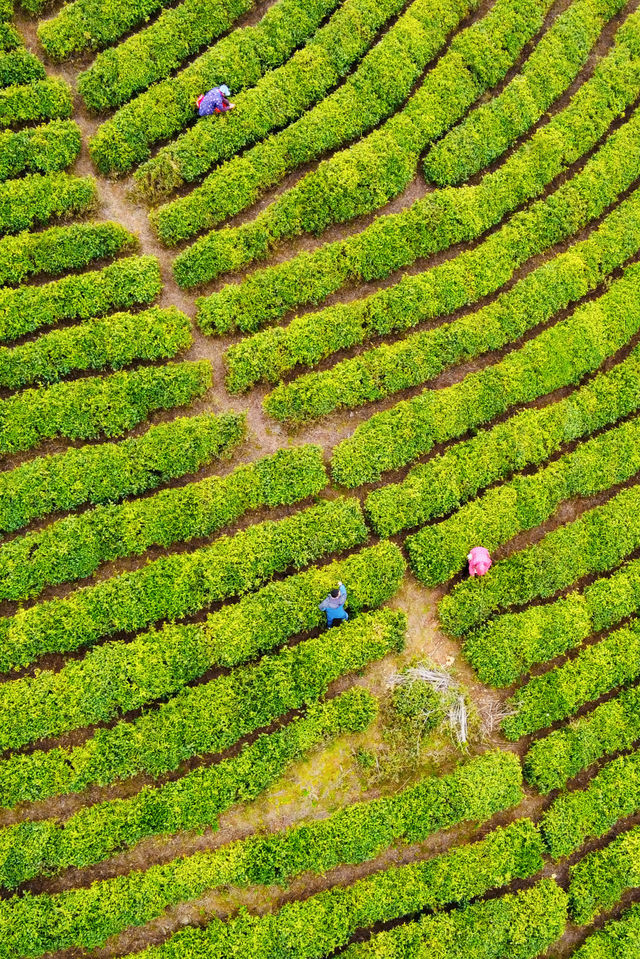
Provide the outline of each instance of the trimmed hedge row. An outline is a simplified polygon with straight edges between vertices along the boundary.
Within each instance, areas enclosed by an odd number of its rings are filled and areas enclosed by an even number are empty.
[[[40,672],[37,676],[3,684],[0,709],[7,722],[2,734],[2,748],[14,748],[35,740],[99,722],[172,694],[216,665],[238,664],[282,644],[310,625],[319,627],[323,618],[317,609],[320,592],[310,595],[310,587],[324,587],[337,581],[323,569],[311,571],[267,587],[210,616],[205,625],[170,626],[137,637],[129,643],[117,643],[100,646],[80,662],[72,661],[56,673]],[[362,553],[330,567],[330,573],[343,572],[354,577],[355,596],[352,602],[350,581],[349,609],[353,612],[376,606],[393,595],[402,579],[403,565],[397,550],[387,548]],[[292,615],[276,633],[269,621],[274,609],[289,609],[287,601],[291,602]],[[374,586],[371,563],[381,560],[380,581]],[[248,637],[240,630],[253,614]],[[285,601],[269,608],[272,598]],[[26,706],[25,714],[15,714]]]
[[[79,154],[81,145],[81,136],[79,127],[74,121],[54,120],[44,125],[18,131],[5,131],[0,133],[0,181],[27,173],[41,172],[46,173],[63,170],[72,164]]]
[[[555,513],[561,504],[575,497],[585,497],[608,490],[632,478],[640,469],[640,416],[579,444],[576,448],[535,473],[528,475],[517,475],[508,482],[492,489],[437,524],[427,526],[406,539],[412,572],[425,585],[434,586],[444,582],[465,568],[469,551],[479,542],[492,552],[524,531],[539,526]]]
[[[103,315],[112,310],[151,302],[162,289],[158,260],[151,256],[136,256],[118,260],[101,270],[63,278],[45,285],[0,290],[0,341],[10,340],[65,320],[87,319]]]
[[[208,361],[165,364],[160,367],[146,367],[115,373],[105,377],[92,377],[21,392],[0,403],[0,453],[12,453],[31,449],[46,440],[61,437],[68,439],[91,439],[120,436],[148,417],[152,411],[184,406],[206,393],[211,385],[211,367]]]
[[[153,144],[172,137],[198,116],[195,101],[199,93],[225,81],[234,94],[255,83],[268,71],[278,67],[313,34],[318,24],[317,13],[325,9],[322,3],[318,5],[300,0],[276,0],[256,25],[237,29],[222,39],[176,75],[155,84],[119,110],[114,116],[101,125],[90,141],[90,152],[99,170],[104,174],[128,172],[134,164],[148,158]],[[101,94],[87,79],[82,84],[87,104],[96,109],[106,106]],[[109,104],[118,80],[103,75],[107,90],[106,98]]]
[[[371,46],[378,32],[390,18],[399,12],[404,3],[398,0],[345,0],[328,23],[313,36],[303,49],[299,50],[281,67],[262,78],[256,86],[234,98],[235,112],[223,123],[216,117],[206,119],[166,146],[135,173],[139,196],[151,202],[167,196],[182,185],[192,182],[204,174],[219,161],[231,158],[243,148],[262,139],[275,129],[284,127],[320,100],[340,81]]]
[[[10,51],[0,53],[0,87],[29,83],[46,78],[46,72],[43,63],[33,54],[22,46]]]
[[[640,688],[634,687],[624,691],[616,698],[600,705],[595,710],[533,743],[526,755],[524,766],[527,781],[544,794],[556,788],[564,788],[569,780],[607,754],[629,749],[640,739]]]
[[[54,512],[71,510],[86,504],[97,505],[116,501],[153,489],[171,479],[195,473],[204,465],[231,454],[246,436],[246,415],[230,412],[220,415],[206,414],[190,417],[182,417],[152,426],[142,435],[118,442],[72,448],[64,452],[31,459],[12,470],[0,471],[0,531],[12,532],[23,527],[33,520]]]
[[[58,218],[92,211],[98,202],[96,181],[91,177],[77,177],[61,172],[48,174],[31,174],[16,180],[9,180],[0,184],[0,234],[13,233],[46,223],[53,218]]]
[[[598,913],[609,909],[616,904],[626,890],[640,886],[640,828],[636,827],[615,838],[607,847],[590,853],[572,867],[570,872],[569,899],[570,913],[576,923],[584,924],[592,921]],[[636,936],[640,936],[640,928],[636,931]],[[636,908],[640,921],[640,909]]]
[[[0,25],[0,50],[4,51],[14,49],[20,46],[24,45],[22,38],[14,27],[10,23],[2,22]]]
[[[603,27],[625,5],[619,0],[577,0],[563,13],[559,15],[515,77],[500,94],[475,109],[459,124],[429,150],[423,164],[425,176],[440,186],[458,185],[487,167],[507,150],[541,118],[553,103],[569,86],[585,63]]]
[[[637,813],[640,808],[640,752],[636,751],[606,764],[584,789],[560,795],[543,815],[541,826],[543,838],[550,854],[555,859],[568,856],[581,847],[588,838],[603,836],[621,819]]]
[[[509,686],[534,665],[549,661],[577,646],[591,634],[613,625],[640,609],[640,560],[628,563],[608,578],[598,579],[581,593],[574,592],[550,604],[531,607],[520,612],[503,614],[466,637],[464,651],[483,683],[498,686]]]
[[[154,23],[125,40],[118,45],[99,54],[91,68],[79,80],[79,92],[104,82],[104,76],[117,76],[119,93],[125,99],[148,87],[155,81],[165,78],[186,60],[231,28],[236,20],[255,6],[255,0],[183,0],[178,4],[165,9]]]
[[[48,77],[28,84],[13,85],[0,90],[0,128],[58,118],[69,118],[72,112],[72,94],[69,85],[58,77]]]
[[[223,333],[236,329],[251,333],[281,316],[297,305],[318,303],[347,283],[361,283],[385,277],[434,251],[433,223],[429,232],[424,231],[425,220],[432,209],[433,194],[428,201],[419,201],[407,210],[377,218],[366,229],[343,240],[329,243],[312,252],[303,252],[281,263],[252,273],[237,284],[228,284],[218,292],[198,300],[199,322],[205,333]],[[514,236],[515,241],[503,247],[500,239],[485,240],[484,249],[467,251],[454,260],[422,273],[423,284],[412,308],[406,301],[405,311],[417,311],[422,318],[450,312],[497,288],[491,281],[492,272],[479,269],[489,252],[494,256],[501,251],[500,274],[508,278],[517,265],[537,250],[535,233],[526,237]],[[626,73],[632,77],[637,73],[635,50],[639,55],[637,36],[640,18],[632,16],[619,31],[614,49],[597,68],[596,74],[604,83],[601,92],[605,92],[608,83],[613,87]],[[398,291],[419,282],[416,277],[405,277],[397,286]],[[530,182],[530,188],[543,175],[546,165],[540,164]],[[448,275],[450,269],[454,271],[450,282],[435,286],[438,279]],[[550,150],[555,154],[561,144],[546,143],[547,163]],[[465,217],[466,239],[475,226]],[[434,313],[419,313],[434,299]],[[483,223],[492,211],[490,207],[481,211],[480,219]],[[542,233],[554,237],[550,223]],[[605,189],[606,179],[596,192],[594,199]],[[524,245],[524,258],[520,258],[519,242]],[[372,297],[363,302],[375,304],[378,298]],[[455,238],[455,224],[450,222],[449,228]],[[597,113],[607,104],[604,96]],[[557,125],[552,118],[550,125],[552,129]],[[560,139],[567,139],[566,129]],[[477,196],[479,191],[471,191],[471,196]],[[540,135],[531,138],[539,143]],[[501,208],[507,197],[501,197]],[[446,234],[439,242],[448,241]]]
[[[637,904],[622,913],[619,919],[607,923],[587,938],[583,944],[572,955],[572,959],[635,959],[640,943],[640,908]]]
[[[63,599],[56,599],[19,611],[12,617],[0,619],[3,663],[28,662],[49,651],[68,651],[90,645],[105,636],[141,629],[161,620],[174,620],[200,610],[232,595],[241,594],[256,588],[276,572],[283,572],[289,567],[299,569],[322,556],[359,545],[366,540],[367,530],[357,501],[341,499],[322,503],[279,522],[265,522],[250,527],[233,537],[221,537],[210,546],[191,553],[176,554],[153,561],[140,568],[78,591]]]
[[[430,451],[436,443],[455,438],[492,420],[516,404],[528,402],[564,386],[575,384],[623,347],[640,327],[640,266],[634,265],[599,298],[578,308],[572,315],[545,330],[497,363],[468,375],[458,383],[436,391],[428,390],[383,412],[376,414],[356,428],[352,436],[338,444],[333,450],[332,469],[334,480],[340,485],[351,487],[379,479],[385,471],[403,466]]]
[[[420,154],[428,144],[452,126],[485,91],[501,81],[527,42],[539,31],[550,4],[549,0],[497,0],[484,17],[454,37],[447,50],[402,111],[364,139],[324,161],[245,226],[209,234],[193,248],[196,259],[209,265],[201,281],[259,258],[263,260],[279,241],[305,233],[319,234],[333,223],[344,222],[377,209],[401,192],[415,175]],[[149,218],[163,244],[172,245],[220,222],[221,211],[238,202],[238,193],[224,165],[188,196],[153,211]],[[219,178],[224,170],[228,198],[219,199]],[[361,107],[363,119],[367,109]]]
[[[403,647],[406,619],[404,614],[384,608],[374,613],[366,613],[342,626],[261,659],[257,664],[241,667],[206,684],[184,688],[167,702],[132,722],[121,721],[109,729],[101,728],[80,746],[15,755],[0,763],[0,805],[12,806],[24,796],[26,783],[39,781],[38,798],[82,791],[91,785],[103,785],[128,779],[142,771],[155,778],[180,766],[183,761],[204,753],[216,754],[229,748],[245,736],[285,715],[320,699],[333,681],[345,674],[363,669],[367,664]]]
[[[75,371],[118,370],[138,360],[150,361],[171,358],[192,344],[191,324],[188,316],[173,306],[162,308],[155,306],[148,310],[136,313],[119,313],[89,321],[79,326],[51,331],[36,339],[13,348],[0,347],[0,386],[13,389],[34,384],[39,385],[54,383]]]
[[[640,145],[640,113],[610,138],[579,174],[556,192],[512,220],[477,249],[449,262],[448,269],[405,278],[399,283],[367,298],[298,317],[286,328],[277,327],[264,330],[231,347],[226,354],[229,388],[242,391],[261,378],[274,381],[298,365],[311,366],[338,350],[390,332],[401,332],[442,313],[445,300],[470,300],[500,287],[525,260],[575,233],[598,216],[639,177],[640,163],[634,156]],[[268,413],[293,424],[343,408],[353,407],[425,382],[450,365],[501,345],[553,315],[553,309],[568,305],[571,299],[552,289],[532,308],[531,287],[557,282],[556,270],[565,269],[569,256],[527,277],[510,292],[484,310],[393,344],[383,346],[342,362],[326,372],[309,375],[279,388],[264,402]],[[532,175],[506,177],[498,187],[499,197],[481,196],[488,176],[479,187],[456,191],[452,203],[445,194],[431,195],[429,214],[413,227],[424,235],[433,232],[434,213],[443,198],[454,220],[453,235],[447,224],[438,227],[441,247],[464,237],[455,235],[469,222],[475,235],[491,224],[483,219],[483,210],[490,210],[495,220],[522,201],[522,183],[537,193]],[[584,292],[601,270],[573,262],[569,270],[579,274]],[[545,150],[545,174],[550,178],[561,169],[553,166],[551,151]],[[638,218],[639,197],[627,204],[632,220]],[[631,248],[623,227],[616,236],[622,248]],[[603,241],[601,236],[585,246],[588,254]],[[503,176],[518,154],[499,171]],[[620,222],[619,215],[604,232]],[[556,159],[562,148],[556,139]],[[434,302],[432,295],[434,285],[439,295]],[[442,296],[442,279],[448,280]],[[480,274],[480,291],[475,277]]]
[[[347,945],[358,930],[447,905],[464,903],[495,888],[508,884],[512,879],[529,877],[542,869],[541,840],[531,821],[521,820],[506,828],[497,830],[478,843],[457,848],[437,858],[376,872],[346,887],[337,886],[300,901],[289,902],[276,912],[264,915],[248,915],[244,912],[226,922],[214,918],[202,929],[191,928],[177,933],[162,946],[147,949],[142,955],[199,956],[208,957],[228,955],[244,959],[255,957],[263,959],[284,955],[289,959],[320,959]],[[483,958],[497,953],[482,950]],[[455,955],[470,955],[466,950]],[[505,937],[502,929],[498,938]]]
[[[170,901],[197,896],[202,889],[226,885],[281,884],[305,871],[322,874],[339,864],[365,862],[396,841],[414,842],[464,821],[484,822],[497,812],[515,806],[522,798],[520,766],[515,755],[495,750],[472,760],[445,776],[428,778],[392,796],[348,805],[322,820],[312,820],[271,835],[254,835],[214,850],[92,884],[89,888],[67,890],[58,894],[25,895],[0,902],[0,941],[8,944],[7,959],[15,948],[28,957],[78,944],[90,948],[100,945],[110,936],[133,924],[140,925],[159,914]],[[196,812],[185,825],[195,827],[215,818],[216,800],[203,793],[204,813]],[[247,765],[254,747],[246,747],[236,762],[252,777],[256,773]],[[103,824],[91,832],[99,848],[108,832]],[[132,800],[116,800],[101,806],[124,809]],[[76,814],[88,823],[92,815],[90,807]],[[85,823],[75,836],[90,836]],[[230,759],[214,768],[221,770],[235,761]],[[167,784],[163,790],[177,790],[178,784]],[[161,815],[171,817],[170,808],[165,806]],[[276,738],[262,737],[265,747]],[[206,812],[212,802],[213,814]]]
[[[0,285],[17,285],[29,277],[43,273],[54,275],[88,265],[91,261],[114,256],[118,253],[135,249],[138,244],[135,236],[119,224],[112,222],[104,223],[76,224],[63,227],[54,227],[38,233],[26,232],[0,240]]]
[[[66,5],[52,18],[38,25],[38,38],[49,57],[57,61],[91,50],[97,50],[113,44],[134,27],[145,22],[151,15],[169,4],[171,0],[115,0],[74,0]],[[47,0],[27,0],[31,14],[39,13]]]
[[[565,444],[582,438],[640,409],[640,350],[635,352],[608,372],[599,374],[566,398],[538,409],[525,410],[464,442],[459,443],[425,463],[414,467],[403,481],[378,488],[368,495],[365,508],[371,524],[379,535],[388,536],[451,512],[493,483],[529,466],[541,464]],[[492,650],[490,662],[470,660],[476,669],[491,668],[495,658]],[[497,671],[504,671],[508,666],[502,657],[494,664]],[[490,673],[483,675],[482,681],[497,685]],[[507,686],[521,671],[502,685]]]
[[[461,955],[468,959],[530,959],[544,952],[564,931],[567,918],[567,895],[552,879],[543,879],[533,888],[511,895],[471,905],[444,915],[427,915],[417,920],[377,934],[367,941],[352,945],[341,954],[346,959],[363,959],[370,956],[380,959],[420,959],[426,955],[437,955],[443,959],[458,959]],[[149,949],[141,953],[146,959],[153,954]]]
[[[508,706],[514,713],[503,720],[501,727],[505,736],[512,741],[574,714],[586,703],[596,700],[613,689],[630,682],[640,676],[640,620],[632,619],[628,626],[615,631],[594,644],[587,646],[573,659],[531,679],[508,700]]]
[[[130,556],[140,555],[153,546],[165,547],[208,536],[232,524],[247,512],[263,507],[290,505],[315,495],[328,484],[320,447],[308,445],[278,451],[253,463],[242,465],[224,477],[210,477],[178,488],[163,490],[148,497],[123,503],[98,506],[79,515],[66,517],[41,530],[19,537],[0,547],[0,598],[16,600],[37,596],[46,586],[88,577],[103,563]]]
[[[212,765],[196,767],[177,780],[158,786],[145,786],[130,798],[110,800],[82,808],[63,821],[49,819],[22,823],[13,828],[0,830],[0,884],[11,888],[42,873],[52,875],[70,867],[82,868],[100,861],[151,836],[205,828],[217,829],[219,816],[230,807],[256,799],[293,763],[304,757],[309,751],[346,732],[357,732],[367,727],[377,713],[377,699],[360,687],[354,687],[336,698],[310,706],[305,715],[241,748],[239,754]],[[126,883],[107,882],[94,889],[77,890],[70,898],[68,916],[44,934],[51,943],[72,936],[97,942],[122,928],[124,905],[129,923],[143,924],[145,911],[150,919],[172,901],[195,895],[217,882],[208,867],[210,859],[215,862],[221,857],[205,853],[155,869],[122,877]],[[49,896],[15,900],[4,911],[0,905],[1,956],[17,930],[6,939],[6,921],[16,909],[27,926],[34,922],[43,902],[49,905]],[[78,919],[102,899],[106,887],[111,889],[113,908],[94,928],[78,927]],[[143,886],[148,892],[152,876],[156,879],[153,898],[143,906],[139,901],[133,911],[130,903]],[[38,954],[44,941],[42,928],[29,946],[21,945],[25,955]],[[165,881],[158,884],[158,872]]]
[[[217,198],[221,209],[208,212],[212,222],[220,222],[254,202],[268,188],[277,184],[293,169],[361,136],[382,122],[403,104],[425,69],[463,19],[478,7],[477,0],[447,0],[445,5],[428,0],[415,0],[406,12],[364,59],[356,71],[341,87],[289,127],[221,167],[207,178],[204,185],[194,192],[194,205],[203,206],[199,198],[206,196],[214,204],[223,170],[226,196]],[[199,261],[199,246],[190,247],[188,264],[180,257],[175,263],[175,275],[181,285],[194,285],[213,275],[219,268],[206,255]],[[204,210],[200,210],[200,216],[194,223],[194,231],[203,227]],[[183,208],[175,206],[179,216]],[[183,228],[188,229],[185,216]],[[168,212],[174,205],[167,205]]]
[[[526,604],[535,598],[546,598],[592,573],[601,573],[616,566],[627,556],[640,546],[640,522],[635,514],[640,502],[640,485],[618,494],[603,505],[581,515],[577,520],[551,532],[533,546],[513,554],[493,567],[490,579],[474,579],[460,583],[439,603],[439,616],[444,628],[455,636],[479,625],[501,607]]]

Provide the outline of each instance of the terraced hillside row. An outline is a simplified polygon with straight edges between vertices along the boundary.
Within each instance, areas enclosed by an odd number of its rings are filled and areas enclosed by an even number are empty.
[[[640,11],[632,0],[19,0],[0,2],[0,957],[163,959],[422,959],[637,959],[640,946]],[[200,118],[197,97],[225,83],[233,109]],[[483,576],[469,575],[473,547],[488,549],[493,563]]]

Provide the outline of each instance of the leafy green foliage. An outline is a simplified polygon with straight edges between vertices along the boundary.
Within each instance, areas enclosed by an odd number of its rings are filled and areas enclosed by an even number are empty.
[[[0,181],[27,173],[41,172],[46,173],[63,170],[72,164],[80,152],[81,140],[80,129],[73,120],[54,120],[47,124],[17,131],[5,131],[0,133]]]
[[[6,181],[0,184],[0,234],[13,233],[46,223],[53,218],[58,218],[92,211],[97,206],[97,189],[95,180],[91,177],[77,177],[62,172],[46,174],[32,173],[20,179]]]
[[[619,919],[606,923],[604,927],[598,930],[588,937],[583,944],[572,955],[572,959],[635,959],[640,945],[640,907],[634,905],[622,914]]]
[[[69,85],[58,77],[48,77],[45,79],[6,87],[0,90],[0,129],[16,125],[58,118],[69,118],[72,111],[72,94]]]
[[[19,47],[11,51],[0,53],[0,87],[29,83],[38,80],[45,79],[46,72],[43,64],[36,56],[23,47]]]
[[[570,911],[573,919],[580,924],[591,922],[597,914],[614,906],[625,891],[638,886],[640,882],[640,828],[636,827],[619,836],[603,849],[590,853],[577,864],[571,868],[569,892]],[[637,936],[638,932],[636,920],[634,926]]]

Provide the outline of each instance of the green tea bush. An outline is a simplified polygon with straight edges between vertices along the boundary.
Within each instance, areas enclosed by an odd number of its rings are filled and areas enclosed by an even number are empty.
[[[1,741],[7,748],[107,719],[171,694],[216,666],[241,663],[260,653],[271,650],[310,626],[319,627],[323,618],[317,608],[322,586],[335,582],[335,573],[349,575],[349,608],[352,613],[378,606],[396,591],[402,578],[403,564],[397,550],[386,546],[367,550],[342,562],[331,564],[330,570],[313,570],[268,586],[209,616],[205,625],[166,626],[160,630],[142,634],[128,643],[115,643],[99,646],[83,660],[69,662],[59,672],[41,671],[37,676],[4,684],[0,698],[0,711],[6,720]],[[291,614],[277,631],[271,627],[269,602],[273,599],[277,604],[270,609],[291,609]],[[373,562],[380,562],[375,586]],[[26,706],[27,714],[15,714]],[[249,622],[248,635],[242,629]]]
[[[388,536],[407,528],[418,526],[452,511],[493,483],[529,466],[542,463],[566,444],[580,439],[640,409],[640,352],[634,351],[630,356],[607,372],[599,374],[567,397],[547,406],[523,411],[466,441],[458,443],[427,462],[414,467],[402,482],[387,485],[372,491],[366,499],[366,515],[378,534]],[[504,671],[507,665],[502,657],[496,662],[492,651],[489,663],[471,661],[476,669],[489,668]],[[482,681],[498,685],[494,677],[483,674]],[[517,674],[502,685],[507,685],[517,678]]]
[[[272,455],[239,467],[224,477],[210,477],[183,487],[165,490],[141,499],[100,506],[76,516],[66,517],[39,531],[15,539],[0,548],[0,598],[22,599],[38,595],[46,586],[83,578],[90,575],[103,563],[132,555],[140,555],[153,546],[168,547],[175,543],[206,537],[232,524],[247,512],[263,507],[290,505],[317,494],[328,484],[321,448],[308,445],[279,450]]]
[[[328,7],[325,0],[311,3],[300,0],[276,0],[256,25],[236,29],[221,39],[175,75],[154,85],[136,97],[100,126],[90,142],[90,152],[99,170],[104,174],[128,172],[134,164],[149,157],[153,143],[169,139],[197,117],[196,99],[199,94],[225,81],[234,94],[258,82],[265,72],[275,69],[285,62],[294,50],[312,36]],[[118,75],[107,72],[105,63],[101,60],[101,69],[90,70],[79,78],[79,88],[88,105],[94,109],[102,109],[120,99]],[[96,83],[98,77],[104,86]]]
[[[373,43],[379,30],[402,6],[401,0],[345,0],[327,24],[323,27],[281,67],[266,74],[256,86],[234,98],[235,111],[221,124],[218,117],[206,118],[161,150],[135,173],[138,195],[149,201],[155,201],[203,175],[220,160],[231,158],[247,146],[261,140],[274,130],[286,126],[319,101],[346,75]]]
[[[72,94],[69,85],[58,77],[48,77],[42,80],[36,80],[29,83],[12,85],[0,90],[0,128],[58,118],[69,118],[72,112]]]
[[[36,56],[23,47],[19,47],[11,51],[0,53],[0,87],[29,83],[38,80],[43,80],[47,75],[43,64]]]
[[[409,209],[379,217],[362,231],[250,274],[239,283],[226,285],[221,290],[199,300],[199,321],[205,333],[221,333],[237,329],[250,333],[279,318],[297,305],[318,303],[347,283],[357,284],[383,278],[434,252],[434,239],[452,243],[456,235],[456,222],[449,223],[449,235],[435,229],[436,224],[428,219],[432,209],[433,193],[427,200],[415,202]],[[540,249],[536,244],[536,233],[510,232],[489,240],[480,248],[462,253],[452,261],[415,276],[403,278],[397,288],[411,290],[422,279],[413,306],[405,300],[406,315],[412,311],[426,319],[441,312],[448,313],[497,288],[527,256]],[[600,97],[587,79],[572,108],[560,115],[566,118],[586,107],[576,145],[580,147],[583,137],[589,138],[596,101],[599,124],[607,112],[607,88],[625,102],[625,77],[632,90],[638,84],[640,18],[632,15],[618,32],[614,49],[596,68]],[[571,138],[569,129],[563,129],[560,117],[548,124],[557,133],[556,142],[545,140],[549,133],[534,134],[528,144],[543,143],[545,162],[537,166],[524,187],[535,188],[551,159]],[[466,216],[457,227],[459,239],[479,236],[483,229],[475,233],[475,223]],[[475,211],[482,224],[496,223],[491,207]],[[504,167],[517,173],[530,144]],[[480,196],[482,191],[449,191],[435,196]],[[607,181],[603,179],[589,200],[606,195]],[[513,190],[501,197],[496,210],[502,211],[505,201],[514,202]],[[179,282],[190,283],[189,270],[176,269]],[[489,255],[497,258],[492,270],[483,272],[482,266]],[[551,221],[542,232],[541,239],[554,237]],[[501,266],[497,285],[491,284],[492,275]],[[436,298],[434,313],[426,312],[428,304]],[[364,302],[377,303],[375,296]],[[525,212],[512,222],[519,223]],[[510,236],[513,242],[503,244]]]
[[[525,605],[535,598],[547,598],[591,573],[600,573],[613,568],[640,546],[640,523],[633,514],[640,502],[640,486],[636,485],[618,494],[603,505],[584,513],[576,520],[549,533],[535,545],[513,554],[493,567],[490,578],[468,580],[459,584],[439,604],[440,619],[446,631],[459,635],[481,624],[498,609],[514,605]]]
[[[609,909],[616,904],[624,892],[631,888],[637,888],[640,883],[640,828],[636,827],[620,835],[604,848],[590,853],[570,869],[569,903],[572,919],[579,924],[591,922],[598,913]]]
[[[161,620],[173,621],[233,595],[238,595],[257,588],[277,572],[301,568],[325,555],[361,544],[366,540],[367,530],[357,501],[340,499],[321,503],[278,522],[268,521],[247,528],[234,537],[224,536],[209,546],[191,553],[181,553],[159,558],[138,569],[79,590],[64,599],[55,599],[18,611],[14,616],[0,619],[2,662],[7,669],[15,662],[28,662],[49,651],[68,651],[92,644],[102,637],[141,629]]]
[[[338,444],[333,450],[332,467],[333,478],[340,485],[352,487],[379,479],[385,471],[398,468],[429,452],[435,444],[461,436],[469,430],[490,422],[516,404],[528,402],[564,386],[575,384],[623,347],[640,327],[640,267],[634,265],[599,298],[578,308],[571,316],[556,323],[498,362],[468,375],[458,383],[440,390],[429,390],[373,416],[358,427],[352,436]]]
[[[151,426],[144,434],[115,443],[105,443],[68,449],[64,452],[33,458],[15,468],[0,472],[0,531],[11,532],[20,529],[32,521],[51,513],[74,509],[85,504],[97,505],[113,502],[151,490],[171,479],[195,473],[203,466],[221,457],[228,457],[246,435],[246,415],[230,412],[218,416],[208,413],[190,417],[179,417],[169,422]]]
[[[90,212],[97,206],[97,189],[95,180],[91,177],[77,177],[61,172],[46,174],[33,173],[16,180],[10,180],[0,183],[0,234],[13,233],[46,223],[52,219]]]
[[[79,792],[91,785],[106,785],[145,772],[155,778],[178,767],[188,758],[205,753],[215,754],[226,750],[245,736],[285,715],[320,699],[333,681],[345,674],[359,671],[369,663],[403,647],[406,622],[404,613],[384,609],[371,613],[366,613],[342,626],[263,658],[256,664],[240,667],[205,684],[184,688],[165,703],[130,722],[121,721],[110,729],[100,728],[80,746],[15,755],[0,763],[0,806],[13,806],[25,793],[25,785],[39,779],[39,797]]]
[[[524,531],[539,526],[555,513],[561,504],[576,497],[586,497],[605,491],[630,479],[640,470],[640,415],[631,420],[579,444],[575,450],[562,456],[536,473],[516,476],[508,482],[493,488],[437,524],[426,526],[406,540],[412,572],[424,584],[430,586],[441,584],[465,568],[469,551],[479,542],[492,552]]]
[[[604,927],[591,934],[585,941],[572,955],[572,959],[635,959],[640,941],[640,907],[635,905],[621,914],[619,919],[606,923]]]
[[[54,120],[46,124],[17,131],[8,131],[0,132],[0,181],[27,173],[47,173],[64,170],[72,164],[79,154],[81,145],[81,136],[79,126],[72,120]]]
[[[401,192],[415,175],[420,155],[427,145],[453,125],[484,92],[501,81],[527,42],[539,31],[550,4],[548,0],[498,0],[484,17],[454,37],[447,50],[421,84],[404,109],[364,139],[322,162],[245,227],[210,234],[194,248],[194,256],[209,265],[199,282],[267,255],[280,240],[307,232],[319,234],[333,223],[342,222],[377,209]],[[170,246],[220,222],[237,209],[240,190],[235,190],[231,172],[222,166],[219,171],[225,170],[225,196],[221,198],[218,172],[188,196],[153,211],[150,220],[162,242]],[[254,184],[247,183],[242,205],[246,206],[248,192],[256,193]],[[280,159],[278,180],[289,166]],[[361,123],[367,115],[366,106],[360,102]],[[397,82],[397,68],[392,79]]]
[[[0,341],[10,340],[66,320],[83,320],[103,315],[114,309],[121,309],[152,302],[162,289],[158,260],[151,256],[121,258],[100,271],[92,271],[76,276],[69,276],[44,285],[0,290]]]
[[[75,371],[118,370],[138,360],[150,361],[171,358],[192,344],[191,324],[189,318],[175,307],[171,306],[166,308],[154,307],[138,313],[119,313],[89,321],[79,326],[55,330],[14,348],[0,347],[0,385],[11,389],[34,384],[40,385],[53,383]]]
[[[217,849],[97,882],[86,888],[34,895],[30,893],[0,903],[0,955],[9,959],[18,950],[28,957],[77,944],[92,948],[132,924],[140,925],[160,914],[168,903],[196,896],[210,887],[282,884],[306,870],[322,874],[343,863],[355,864],[369,860],[396,841],[414,842],[464,821],[482,822],[518,803],[522,796],[520,766],[514,754],[493,750],[471,760],[448,774],[426,778],[394,795],[349,805],[323,819],[304,822],[270,835],[257,834]],[[256,767],[248,765],[259,743],[267,751],[291,726],[244,749],[238,758],[218,763],[221,785],[215,790],[215,773],[201,768],[181,780],[155,790],[146,787],[140,795],[141,809],[164,789],[168,797],[180,797],[179,781],[185,784],[183,818],[173,818],[168,804],[155,813],[168,829],[197,825],[214,819],[226,776],[238,776],[229,792],[234,796],[245,779],[248,798],[253,798],[251,783],[267,764],[267,759]],[[127,800],[114,800],[75,813],[72,839],[70,826],[65,842],[56,844],[61,854],[77,842],[87,857],[101,856],[100,849],[111,850],[110,834],[128,836],[149,827],[150,815],[138,820],[131,812],[137,797]],[[450,860],[443,858],[424,866],[444,882]],[[198,776],[209,789],[192,793],[191,784]],[[21,842],[28,842],[28,826],[19,827]],[[48,827],[31,823],[35,843],[38,829]],[[535,856],[535,840],[531,836],[530,855]],[[487,846],[475,846],[477,855]]]
[[[199,766],[178,779],[159,786],[146,786],[130,797],[105,801],[79,809],[66,820],[48,819],[24,823],[14,829],[0,830],[0,883],[13,887],[32,876],[44,873],[51,875],[70,867],[83,867],[100,862],[124,848],[134,846],[146,837],[192,829],[217,828],[220,814],[238,803],[246,803],[258,797],[292,764],[328,740],[346,732],[359,731],[367,727],[377,713],[377,700],[363,688],[355,687],[333,699],[310,706],[304,715],[270,734],[262,734],[253,742],[242,747],[239,754],[211,765]],[[208,866],[207,854],[194,857],[201,868],[195,870],[180,870],[179,863],[171,863],[168,870],[160,870],[166,880],[174,871],[186,873],[181,881],[158,884],[151,902],[145,907],[149,918],[176,896],[195,895],[204,890],[203,881],[215,886],[216,881]],[[114,900],[119,899],[117,911],[107,910],[109,916],[90,932],[85,926],[84,936],[90,935],[96,943],[105,930],[115,931],[122,920],[122,906],[129,907],[143,886],[148,888],[150,875],[133,873]],[[74,899],[88,906],[104,888]],[[0,906],[0,926],[3,944],[7,944],[5,922],[10,909],[3,914]],[[37,899],[22,911],[22,918],[30,925]],[[140,912],[136,909],[128,915],[129,922],[140,923]],[[50,932],[50,941],[61,938],[60,924]],[[5,842],[11,838],[13,849],[9,850]],[[41,934],[34,940],[42,942]]]
[[[55,227],[36,233],[25,232],[0,239],[0,285],[17,285],[30,277],[44,273],[54,275],[85,266],[96,260],[114,256],[121,252],[134,250],[137,246],[137,238],[118,223],[106,222]]]
[[[62,437],[69,439],[91,439],[120,436],[148,417],[152,411],[184,406],[206,393],[211,384],[211,368],[208,361],[169,364],[159,367],[143,367],[129,371],[118,372],[105,377],[93,377],[20,392],[0,403],[0,453],[11,453],[32,449],[47,439]]]

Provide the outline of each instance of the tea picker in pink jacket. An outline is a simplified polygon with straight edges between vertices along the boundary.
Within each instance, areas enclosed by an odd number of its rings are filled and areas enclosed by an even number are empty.
[[[488,571],[493,563],[489,552],[485,547],[473,547],[467,557],[469,565],[469,574],[471,577],[476,576],[484,576]]]
[[[234,108],[234,104],[229,102],[230,93],[229,89],[226,85],[222,85],[212,89],[198,97],[196,104],[198,111],[200,117],[210,116],[216,113],[224,113]]]

